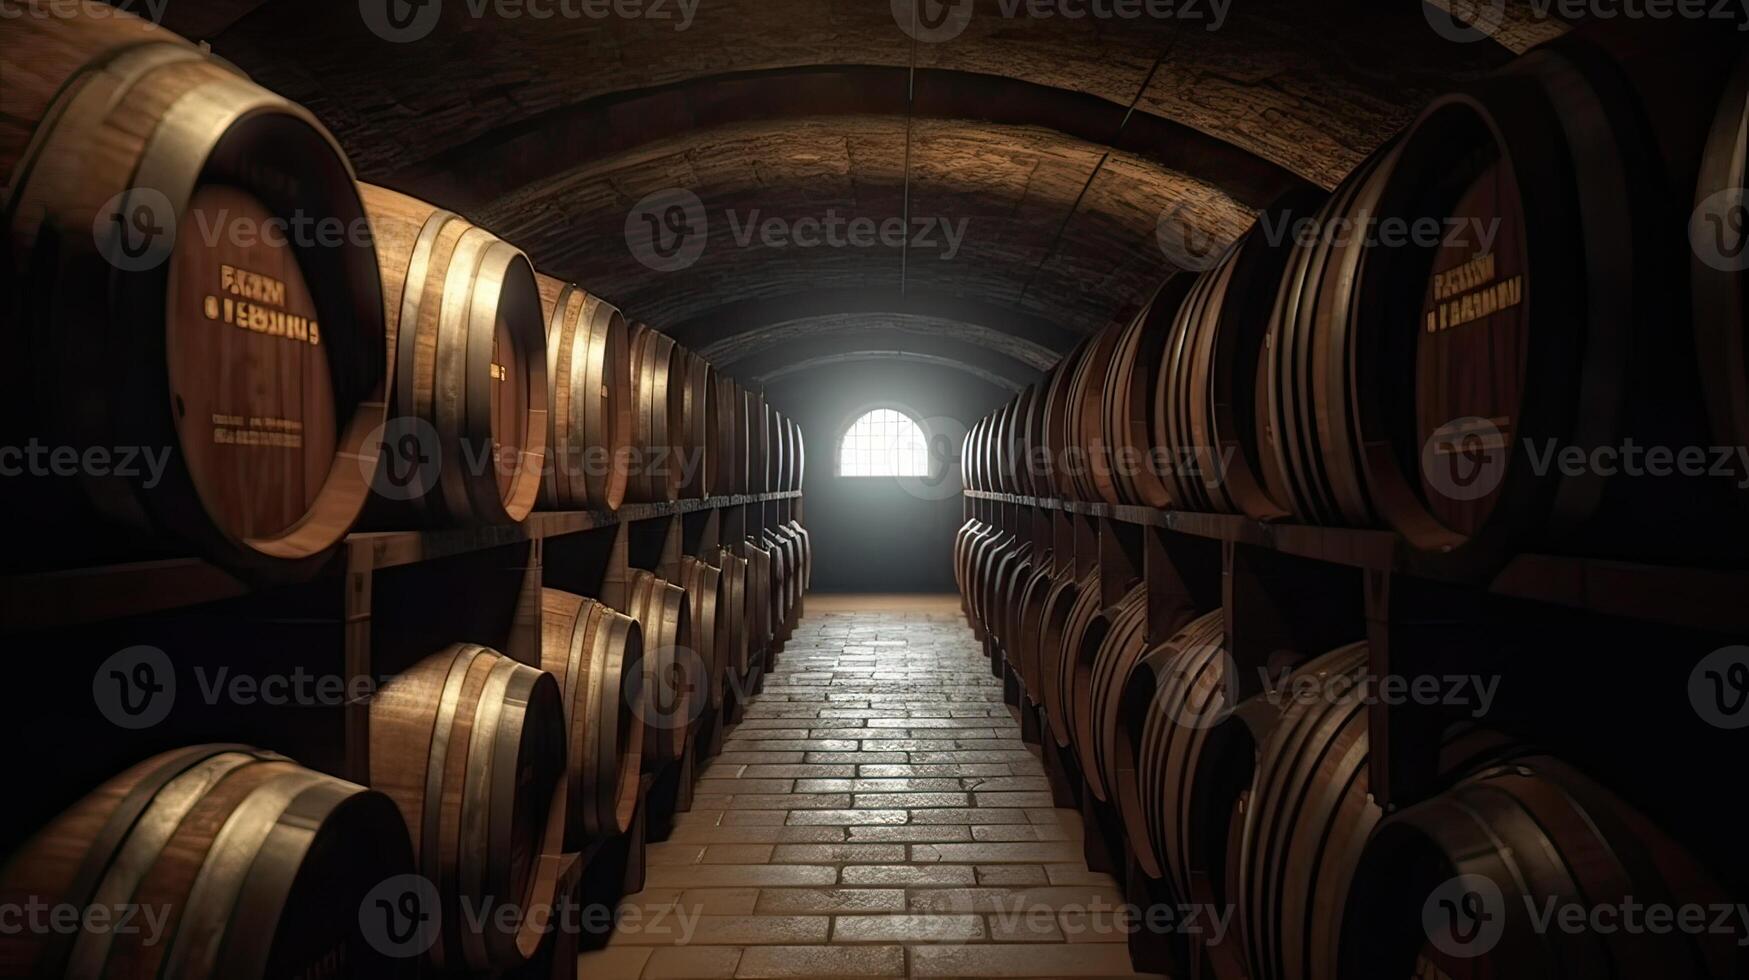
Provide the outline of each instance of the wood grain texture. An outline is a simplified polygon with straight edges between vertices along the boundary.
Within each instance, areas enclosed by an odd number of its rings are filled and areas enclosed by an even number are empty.
[[[644,725],[636,710],[644,670],[642,630],[636,620],[612,610],[597,601],[549,588],[542,591],[542,664],[561,688],[567,721],[566,850],[581,850],[585,843],[625,832],[630,826],[639,798]]]
[[[360,185],[375,234],[387,244],[381,271],[396,350],[396,373],[391,416],[418,439],[418,457],[401,462],[416,470],[418,482],[399,495],[402,512],[423,523],[520,523],[533,508],[540,489],[549,429],[546,325],[534,270],[521,251],[460,217],[415,198],[369,184]]]
[[[554,883],[544,853],[556,853],[563,836],[567,730],[561,691],[553,676],[475,644],[458,644],[431,655],[385,684],[370,703],[371,784],[395,801],[411,833],[419,870],[436,885],[444,907],[440,935],[428,954],[434,967],[461,966],[478,970],[513,967],[532,957],[542,937],[535,918],[524,914],[533,904],[550,901]],[[493,916],[509,915],[511,928],[468,929],[461,918],[464,901],[478,910],[486,902]]]
[[[69,933],[40,928],[9,930],[0,939],[0,961],[13,975],[146,977],[167,974],[197,978],[308,975],[311,971],[350,976],[413,976],[414,963],[373,946],[359,913],[369,893],[385,880],[413,872],[412,851],[399,815],[384,795],[298,766],[275,754],[236,745],[204,745],[166,752],[138,764],[101,785],[37,833],[0,872],[0,889],[9,901],[78,907],[121,904],[162,916],[161,926],[126,929],[88,928]]]
[[[369,437],[385,412],[386,352],[374,247],[362,233],[362,209],[346,157],[314,117],[163,30],[101,4],[57,5],[53,16],[33,2],[0,40],[0,70],[9,80],[0,96],[0,164],[8,221],[0,274],[31,376],[7,395],[8,425],[22,442],[34,438],[81,453],[164,453],[163,472],[148,480],[140,467],[87,467],[79,478],[10,491],[49,497],[51,510],[101,517],[138,540],[81,547],[114,561],[134,546],[197,552],[254,580],[286,580],[311,575],[332,553],[365,502],[377,452]]]

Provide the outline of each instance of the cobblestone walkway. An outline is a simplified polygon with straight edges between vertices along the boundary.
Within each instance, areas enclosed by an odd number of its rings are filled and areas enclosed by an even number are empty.
[[[1131,977],[1124,935],[1112,918],[1121,897],[1108,875],[1089,873],[1081,857],[1079,817],[1053,807],[1042,770],[1001,700],[1001,688],[956,607],[940,601],[820,602],[811,597],[809,611],[763,689],[699,782],[693,809],[680,817],[669,840],[649,846],[647,889],[626,899],[610,946],[580,957],[580,978],[957,977]]]

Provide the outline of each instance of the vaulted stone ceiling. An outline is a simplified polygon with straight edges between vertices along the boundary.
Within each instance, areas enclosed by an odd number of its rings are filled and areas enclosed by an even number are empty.
[[[1008,386],[1025,383],[1080,336],[1135,311],[1167,276],[1195,265],[1242,233],[1256,208],[1295,186],[1331,187],[1441,88],[1496,66],[1552,30],[1512,7],[1497,40],[1458,44],[1434,28],[1435,8],[1362,0],[1175,0],[1173,18],[1062,17],[1069,10],[1146,8],[1137,0],[922,0],[923,21],[910,18],[912,0],[583,0],[368,0],[325,3],[216,0],[180,23],[172,3],[165,23],[204,40],[263,83],[307,105],[333,129],[364,178],[418,194],[476,220],[525,249],[543,272],[575,280],[753,382],[832,362],[900,358],[955,365]],[[687,200],[698,198],[689,231],[702,234],[702,251],[684,267],[640,261],[640,202]],[[851,246],[854,219],[909,221]],[[398,40],[383,13],[391,3],[412,25]],[[822,240],[836,220],[840,245]],[[642,16],[593,16],[619,8]]]

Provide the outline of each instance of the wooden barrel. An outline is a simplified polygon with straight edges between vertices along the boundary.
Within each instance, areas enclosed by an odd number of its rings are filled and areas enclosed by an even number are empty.
[[[713,495],[715,485],[716,449],[713,434],[718,427],[716,416],[717,403],[712,393],[715,386],[715,370],[705,359],[690,351],[681,348],[680,358],[684,368],[682,419],[681,429],[684,434],[684,444],[678,462],[680,469],[680,497],[687,499],[701,499]]]
[[[972,574],[972,565],[977,542],[984,536],[992,532],[993,526],[974,519],[967,521],[956,535],[955,558],[955,574],[956,584],[962,599],[962,608],[974,629],[982,628],[974,614]]]
[[[791,428],[790,443],[792,450],[789,467],[790,475],[790,489],[798,492],[803,490],[805,475],[805,449],[803,433],[799,422],[792,419],[789,423]]]
[[[1026,428],[1033,404],[1038,396],[1036,386],[1027,386],[1011,403],[1002,448],[1002,478],[1009,493],[1023,495],[1029,493],[1030,489],[1025,470]]]
[[[1062,500],[1076,500],[1075,480],[1070,471],[1082,467],[1072,426],[1075,415],[1072,397],[1075,379],[1093,338],[1085,338],[1057,364],[1051,387],[1047,390],[1043,434],[1046,451],[1046,481],[1054,498]]]
[[[1053,569],[1053,550],[1046,549],[1035,557],[1031,572],[1021,587],[1018,600],[1017,627],[1018,636],[1010,650],[1011,660],[1020,679],[1024,695],[1036,704],[1040,699],[1040,640],[1048,593],[1058,578]]]
[[[1692,250],[1691,282],[1697,359],[1714,445],[1749,446],[1749,307],[1745,297],[1745,269],[1739,268],[1749,229],[1741,219],[1748,204],[1743,188],[1749,187],[1749,56],[1741,57],[1723,89],[1699,167],[1694,202],[1696,213],[1689,232],[1700,240]]]
[[[1370,509],[1360,495],[1358,472],[1351,466],[1351,457],[1320,452],[1325,443],[1346,445],[1353,435],[1342,418],[1330,416],[1344,404],[1342,394],[1349,390],[1346,361],[1334,357],[1325,366],[1339,376],[1320,374],[1312,352],[1327,348],[1337,338],[1326,335],[1322,347],[1314,339],[1321,296],[1329,271],[1330,253],[1342,245],[1353,246],[1353,229],[1359,227],[1356,200],[1381,157],[1377,154],[1359,167],[1324,204],[1315,217],[1313,238],[1300,241],[1283,272],[1266,342],[1269,423],[1276,468],[1282,475],[1287,500],[1282,501],[1296,519],[1307,523],[1368,525],[1373,521]],[[1379,150],[1386,160],[1397,149],[1394,143]],[[1317,441],[1321,426],[1329,435],[1324,442]]]
[[[538,283],[527,257],[518,249],[456,215],[406,195],[368,184],[360,186],[379,249],[386,307],[396,351],[390,428],[384,430],[394,440],[378,490],[418,521],[428,524],[517,523],[524,519],[537,501],[546,460],[548,399],[546,324]]]
[[[790,491],[797,489],[800,447],[798,430],[793,419],[785,416],[782,419],[784,454],[784,461],[779,490]]]
[[[643,324],[635,325],[631,337],[634,402],[631,447],[632,462],[626,499],[639,502],[664,502],[678,499],[682,472],[675,457],[684,444],[685,369],[680,350],[671,338]]]
[[[1276,415],[1296,515],[1323,523],[1384,524],[1403,534],[1418,569],[1482,576],[1525,547],[1679,559],[1722,549],[1721,539],[1682,533],[1681,507],[1642,505],[1585,542],[1579,532],[1617,495],[1642,493],[1661,481],[1607,475],[1608,467],[1552,465],[1536,457],[1559,450],[1693,444],[1699,432],[1672,424],[1694,401],[1663,353],[1672,345],[1665,324],[1680,302],[1667,256],[1672,245],[1643,112],[1615,65],[1579,42],[1535,49],[1504,71],[1434,101],[1404,133],[1340,188],[1325,211],[1332,218],[1369,214],[1382,227],[1439,227],[1434,236],[1323,236],[1290,264],[1274,343]],[[1684,479],[1682,495],[1718,490],[1713,481]]]
[[[28,0],[0,33],[6,109],[0,115],[0,313],[21,372],[0,398],[4,445],[71,447],[87,462],[100,452],[109,462],[75,478],[6,480],[8,511],[33,517],[18,526],[7,565],[26,570],[46,563],[126,560],[144,553],[200,554],[249,579],[287,581],[316,573],[350,529],[369,495],[389,375],[377,257],[350,167],[334,138],[307,111],[253,84],[179,37],[108,5]],[[67,529],[90,525],[92,513],[114,524],[70,543]],[[166,454],[155,467],[128,446]]]
[[[1115,743],[1119,736],[1119,709],[1124,682],[1147,651],[1147,588],[1138,583],[1115,605],[1099,613],[1105,625],[1102,631],[1089,629],[1073,671],[1073,719],[1076,747],[1087,781],[1097,799],[1115,803]],[[1088,642],[1099,632],[1103,634],[1097,647]]]
[[[781,490],[786,464],[786,447],[784,443],[785,421],[784,416],[774,408],[769,408],[766,414],[766,434],[767,456],[766,488],[770,491]]]
[[[764,493],[770,491],[770,448],[769,409],[762,395],[752,392],[744,392],[744,399],[747,419],[748,457],[750,493]]]
[[[997,595],[1000,633],[1003,657],[1012,664],[1026,639],[1021,629],[1022,593],[1032,578],[1036,557],[1036,549],[1032,542],[1027,541],[1017,552],[1004,571],[999,572],[1001,579],[998,585]]]
[[[1005,485],[1000,473],[1000,446],[1003,435],[1007,405],[1005,404],[989,415],[989,424],[981,435],[980,446],[981,457],[978,465],[984,483],[990,492],[1004,492]]]
[[[634,699],[644,725],[644,769],[648,772],[681,758],[707,695],[704,665],[696,650],[691,613],[685,590],[644,570],[635,570],[629,582],[628,614],[639,622],[644,635],[644,668],[641,695]]]
[[[995,566],[1010,549],[1018,544],[1016,537],[1005,529],[998,528],[995,534],[982,540],[974,558],[973,575],[975,593],[974,607],[981,629],[990,634],[996,627],[997,610],[992,594],[995,577]]]
[[[769,619],[774,640],[780,642],[785,639],[791,603],[791,587],[793,554],[785,542],[769,527],[761,532],[761,540],[771,556],[771,587],[769,595]]]
[[[770,537],[785,550],[787,575],[785,592],[792,619],[794,609],[800,604],[805,584],[805,564],[807,556],[804,537],[792,523],[775,524],[770,530]]]
[[[1172,319],[1154,394],[1152,428],[1154,442],[1172,475],[1168,491],[1183,509],[1246,514],[1264,521],[1284,517],[1286,496],[1268,423],[1267,385],[1259,385],[1276,293],[1288,261],[1295,253],[1295,226],[1315,214],[1323,195],[1314,191],[1292,192],[1263,211],[1254,227],[1231,246],[1216,265],[1201,275]]]
[[[1089,631],[1103,628],[1095,621],[1102,606],[1099,575],[1095,569],[1087,573],[1076,583],[1069,597],[1071,602],[1059,626],[1048,613],[1046,631],[1042,641],[1041,671],[1045,674],[1041,680],[1046,695],[1045,708],[1052,734],[1060,747],[1071,748],[1075,741],[1073,687],[1074,668],[1076,660]]]
[[[990,414],[991,423],[983,443],[984,458],[981,466],[986,474],[986,479],[992,491],[1000,493],[1010,492],[1006,477],[1004,451],[1013,402],[1006,402]]]
[[[987,446],[987,466],[990,483],[995,491],[1005,493],[1014,493],[1009,454],[1009,447],[1012,437],[1017,406],[1015,401],[1011,400],[996,411]]]
[[[1021,437],[1020,484],[1024,494],[1047,499],[1053,495],[1049,485],[1049,450],[1045,444],[1045,419],[1050,390],[1058,370],[1054,368],[1035,389],[1034,396],[1028,407]]]
[[[681,575],[678,583],[686,593],[692,628],[693,645],[701,664],[701,688],[696,697],[707,699],[699,703],[700,714],[705,706],[720,704],[725,673],[723,650],[719,645],[721,634],[723,571],[721,567],[691,556],[681,558]]]
[[[981,491],[986,489],[980,465],[983,435],[988,419],[987,415],[973,424],[962,447],[962,470],[966,484],[970,489]]]
[[[996,613],[991,594],[995,565],[1006,551],[1017,544],[1015,536],[1005,529],[997,528],[994,533],[980,540],[973,558],[971,575],[974,591],[973,605],[974,613],[981,629],[988,633],[993,627]]]
[[[780,447],[778,468],[774,485],[775,490],[786,491],[791,489],[794,450],[791,419],[779,413],[773,413],[776,420],[776,444]]]
[[[410,831],[420,873],[437,887],[442,905],[438,940],[429,953],[438,969],[493,970],[526,963],[543,939],[545,923],[527,912],[552,900],[557,868],[542,856],[559,853],[563,843],[567,733],[562,693],[553,676],[475,644],[456,644],[423,660],[385,684],[370,702],[370,783],[395,801]],[[491,923],[491,928],[475,929],[464,926],[463,907]]]
[[[578,287],[543,275],[537,277],[547,324],[548,377],[551,384],[547,462],[539,502],[547,509],[617,509],[625,497],[633,405],[627,325],[618,309]]]
[[[1030,562],[1032,546],[1031,540],[1015,537],[994,557],[989,569],[986,591],[989,618],[988,629],[1006,656],[1008,644],[1015,639],[1010,614],[1015,575],[1019,567]]]
[[[1090,502],[1118,503],[1109,445],[1105,441],[1104,423],[1107,376],[1126,324],[1113,323],[1090,338],[1085,354],[1078,364],[1069,395],[1071,419],[1069,425],[1071,444],[1077,451],[1072,457],[1070,476],[1079,500]]]
[[[1139,862],[1149,875],[1167,879],[1176,900],[1198,902],[1197,882],[1205,882],[1217,903],[1226,908],[1226,868],[1234,808],[1251,781],[1255,743],[1246,725],[1232,714],[1237,688],[1235,665],[1225,649],[1222,615],[1218,610],[1191,621],[1163,645],[1149,652],[1142,666],[1130,676],[1120,709],[1122,734],[1117,741],[1117,803]]]
[[[730,379],[719,374],[714,374],[714,396],[717,400],[714,466],[714,493],[725,495],[745,493],[747,484],[746,459],[746,443],[739,390]]]
[[[746,619],[750,658],[766,650],[773,637],[773,625],[771,615],[771,594],[773,587],[772,553],[751,538],[745,538],[740,546],[741,555],[749,562],[748,585],[746,592],[747,610]]]
[[[1173,321],[1193,284],[1192,277],[1181,273],[1167,280],[1138,315],[1118,333],[1104,381],[1102,440],[1107,447],[1113,490],[1111,502],[1158,507],[1166,507],[1174,501],[1167,484],[1169,472],[1161,465],[1151,433],[1156,407],[1158,380]]]
[[[633,708],[640,694],[643,671],[643,635],[638,622],[594,600],[549,588],[542,591],[542,665],[560,686],[568,729],[567,754],[566,851],[580,850],[587,842],[627,831],[638,802],[644,727]]]
[[[799,520],[792,517],[787,525],[796,536],[799,542],[801,554],[800,564],[801,572],[798,584],[798,595],[806,593],[811,587],[811,576],[813,565],[813,554],[811,542],[811,534]]]
[[[965,540],[961,564],[962,593],[969,623],[975,631],[982,631],[983,625],[978,614],[978,591],[976,581],[976,564],[985,538],[996,533],[995,526],[982,522],[975,522]]]
[[[717,612],[717,627],[716,654],[714,666],[717,673],[711,684],[712,706],[721,707],[732,672],[735,684],[744,676],[748,665],[749,642],[747,620],[748,561],[726,548],[718,547],[711,560],[722,569],[721,590]]]
[[[1355,687],[1367,670],[1367,646],[1358,643],[1315,658],[1290,675],[1287,691],[1313,690],[1309,696],[1283,695],[1285,704],[1279,722],[1262,742],[1239,843],[1239,915],[1250,976],[1256,980],[1333,980],[1342,906],[1362,845],[1383,814],[1371,797],[1365,705]]]
[[[1565,763],[1547,756],[1524,756],[1474,774],[1438,796],[1392,815],[1367,844],[1342,913],[1341,976],[1553,977],[1558,976],[1724,978],[1749,973],[1736,929],[1723,934],[1677,927],[1675,910],[1731,908],[1730,901],[1702,866],[1644,816]],[[1559,917],[1575,906],[1590,914],[1607,909],[1617,917],[1611,929],[1536,926],[1534,918],[1551,910]],[[1665,909],[1665,927],[1646,928],[1651,908]],[[1632,906],[1641,910],[1631,919],[1618,910]]]
[[[0,897],[12,910],[76,908],[93,923],[106,911],[111,925],[65,931],[22,921],[0,933],[0,962],[9,976],[67,976],[225,978],[325,976],[415,976],[417,960],[400,957],[364,918],[374,888],[414,871],[413,852],[399,812],[383,794],[307,769],[271,752],[235,745],[204,745],[164,752],[109,780],[36,833],[0,872]]]

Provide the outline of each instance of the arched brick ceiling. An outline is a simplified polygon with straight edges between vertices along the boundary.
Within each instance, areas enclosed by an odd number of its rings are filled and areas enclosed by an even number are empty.
[[[1058,350],[1035,344],[998,329],[938,317],[886,316],[841,313],[825,317],[780,322],[697,348],[699,353],[718,365],[731,367],[745,359],[810,338],[842,339],[860,334],[883,332],[899,337],[951,336],[1009,358],[1019,365],[1037,372],[1048,369],[1058,357]]]
[[[363,177],[424,195],[481,222],[526,249],[544,271],[575,279],[641,318],[770,373],[810,330],[849,353],[890,349],[893,336],[938,333],[960,356],[980,373],[1012,380],[1014,368],[1136,309],[1162,279],[1241,232],[1255,208],[1291,185],[1331,186],[1441,88],[1510,58],[1502,44],[1453,44],[1434,31],[1417,3],[1234,1],[1218,31],[1204,22],[1006,17],[1002,0],[976,0],[963,32],[939,44],[912,41],[882,0],[698,0],[695,22],[678,32],[673,21],[529,17],[472,16],[481,0],[443,0],[434,31],[413,43],[391,44],[368,31],[357,3],[223,0],[200,26],[216,50],[269,86],[307,105],[335,131]],[[908,217],[963,221],[964,236],[951,260],[928,248],[796,248],[737,243],[735,218]],[[705,253],[687,269],[657,274],[631,256],[624,233],[628,212],[648,192],[683,187],[703,200],[710,228]],[[859,299],[846,307],[785,316],[785,310],[834,297]]]
[[[723,366],[738,378],[760,381],[796,362],[828,363],[838,354],[865,350],[883,351],[893,357],[908,355],[923,359],[945,359],[979,367],[989,378],[1000,378],[1003,388],[1018,389],[1041,378],[1041,367],[1020,359],[998,354],[957,332],[920,332],[895,329],[888,325],[862,326],[857,333],[858,344],[847,344],[843,335],[826,332],[797,335],[781,345],[774,345],[738,358]]]
[[[810,356],[791,360],[787,363],[762,374],[748,377],[749,382],[763,386],[798,373],[817,369],[864,365],[871,363],[898,362],[905,365],[928,365],[958,371],[975,377],[1000,390],[1018,392],[1024,385],[963,360],[922,353],[869,349]]]

